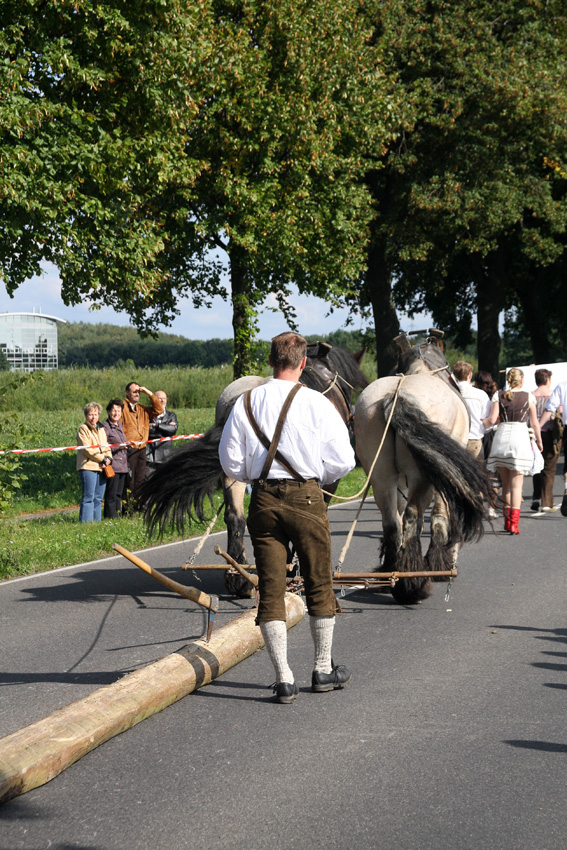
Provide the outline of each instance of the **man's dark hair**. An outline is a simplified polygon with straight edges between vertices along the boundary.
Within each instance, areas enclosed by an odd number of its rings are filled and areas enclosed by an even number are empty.
[[[483,370],[478,370],[474,379],[474,383],[476,387],[486,392],[490,399],[498,389],[498,385],[494,380],[490,372]]]
[[[130,381],[132,382],[128,383],[125,389],[125,391],[127,394],[129,390],[132,385],[138,385],[138,382],[134,381]]]
[[[124,407],[123,400],[116,398],[115,399],[111,399],[107,405],[106,408],[107,413],[109,413],[113,406],[119,406],[122,410]]]
[[[535,371],[535,382],[538,387],[543,385],[547,383],[547,381],[552,377],[552,372],[547,369],[543,368]]]
[[[303,337],[296,333],[290,331],[279,334],[271,340],[270,360],[272,367],[281,370],[296,369],[300,365],[303,358],[306,354],[307,343]]]

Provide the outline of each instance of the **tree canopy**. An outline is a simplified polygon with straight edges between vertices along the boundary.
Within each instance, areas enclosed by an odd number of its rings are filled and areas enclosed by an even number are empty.
[[[179,296],[190,294],[197,306],[208,304],[215,293],[232,300],[236,375],[251,370],[257,310],[273,291],[291,324],[295,314],[286,304],[290,284],[326,298],[331,305],[346,302],[372,313],[380,375],[396,360],[389,341],[399,332],[398,310],[428,310],[462,347],[469,341],[472,315],[478,315],[479,366],[493,370],[498,366],[500,316],[503,309],[520,330],[529,332],[534,352],[546,360],[567,328],[567,310],[560,292],[566,273],[567,177],[567,17],[561,0],[359,0],[298,2],[280,0],[3,0],[0,36],[0,273],[10,294],[49,260],[59,268],[66,304],[89,299],[127,313],[143,334],[175,317]]]
[[[214,293],[229,297],[221,272],[230,270],[236,352],[243,359],[254,325],[254,312],[269,291],[277,292],[282,306],[291,280],[303,291],[339,297],[361,273],[371,209],[366,188],[358,178],[364,153],[383,134],[388,105],[380,97],[382,73],[370,56],[369,21],[359,3],[304,2],[251,0],[151,0],[124,2],[9,0],[3,4],[1,91],[0,271],[10,293],[49,259],[60,269],[65,303],[74,304],[86,298],[127,311],[136,327],[147,333],[176,316],[178,295],[191,292],[196,305],[205,304]]]

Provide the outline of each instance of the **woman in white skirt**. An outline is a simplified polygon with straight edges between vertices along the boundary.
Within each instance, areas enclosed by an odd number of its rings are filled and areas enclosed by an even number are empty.
[[[508,389],[495,393],[492,398],[491,424],[495,424],[500,416],[487,464],[488,468],[498,470],[502,483],[502,496],[504,503],[505,530],[513,534],[519,534],[519,522],[524,475],[531,473],[534,459],[528,427],[528,422],[533,430],[538,448],[543,450],[536,408],[536,401],[533,395],[522,390],[524,378],[522,370],[513,367],[507,374]]]

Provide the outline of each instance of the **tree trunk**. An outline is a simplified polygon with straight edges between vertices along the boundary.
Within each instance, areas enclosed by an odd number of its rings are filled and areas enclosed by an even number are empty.
[[[229,250],[233,316],[232,320],[234,344],[233,363],[233,375],[235,380],[243,376],[253,373],[252,343],[256,332],[256,313],[252,305],[252,284],[250,279],[246,261],[246,251],[238,246],[231,245]]]
[[[497,383],[501,383],[499,373],[500,366],[499,362],[501,346],[501,339],[499,331],[499,320],[500,314],[504,307],[505,299],[503,280],[495,264],[490,264],[491,257],[482,269],[478,269],[475,278],[477,297],[477,311],[478,333],[477,345],[479,369],[489,371]]]
[[[368,256],[368,264],[366,278],[366,289],[368,298],[372,306],[376,341],[377,367],[377,377],[387,376],[396,366],[398,361],[398,350],[393,340],[400,332],[400,327],[392,295],[392,273],[385,256],[385,245],[384,241],[377,241],[370,249]]]
[[[534,268],[534,274],[518,288],[518,297],[520,301],[525,326],[530,336],[533,354],[534,363],[550,363],[556,360],[550,338],[548,314],[549,316],[549,290],[546,284],[546,276],[545,272],[537,274]]]

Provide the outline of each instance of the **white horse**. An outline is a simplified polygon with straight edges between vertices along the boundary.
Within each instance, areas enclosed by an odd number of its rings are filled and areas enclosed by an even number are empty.
[[[400,374],[379,379],[370,384],[360,395],[355,408],[356,451],[363,467],[368,475],[391,414],[391,419],[381,451],[371,476],[374,498],[383,520],[382,569],[386,571],[439,571],[454,567],[459,543],[475,539],[482,535],[484,512],[483,497],[492,503],[493,493],[486,471],[466,450],[469,427],[469,414],[462,398],[450,375],[441,347],[442,332],[432,330],[426,344],[411,347],[405,334],[395,340],[401,350],[398,366]],[[431,579],[418,577],[398,581],[393,590],[394,599],[402,603],[416,603],[432,593]],[[431,518],[431,543],[424,562],[420,539],[425,513],[433,497],[434,501]]]

